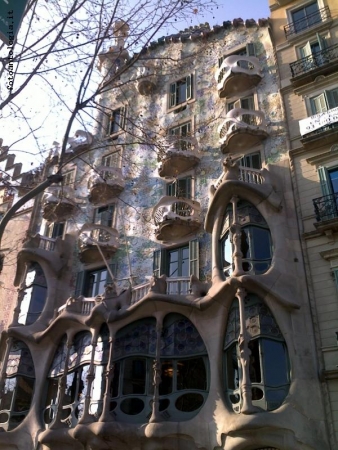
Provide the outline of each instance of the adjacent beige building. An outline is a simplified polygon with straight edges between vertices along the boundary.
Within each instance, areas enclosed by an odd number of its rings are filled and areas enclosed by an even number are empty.
[[[297,1],[274,1],[270,1],[272,27],[280,76],[280,85],[283,98],[290,143],[289,154],[300,236],[304,253],[308,293],[310,300],[315,332],[320,374],[326,406],[326,416],[332,441],[332,448],[336,448],[338,428],[338,349],[337,344],[338,318],[337,284],[338,280],[337,211],[338,172],[338,4],[335,0]]]

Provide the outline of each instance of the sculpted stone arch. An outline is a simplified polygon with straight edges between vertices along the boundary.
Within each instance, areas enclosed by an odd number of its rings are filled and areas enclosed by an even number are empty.
[[[33,361],[30,350],[24,342],[15,339],[9,338],[7,349],[7,354],[4,359],[4,364],[2,368],[0,411],[0,427],[7,431],[13,430],[24,420],[30,409],[35,383],[35,373]]]
[[[290,367],[286,343],[274,317],[267,305],[257,296],[253,294],[247,294],[243,288],[239,288],[229,312],[224,342],[224,382],[229,404],[236,413],[250,414],[263,411],[272,411],[280,407],[288,394],[290,383]]]

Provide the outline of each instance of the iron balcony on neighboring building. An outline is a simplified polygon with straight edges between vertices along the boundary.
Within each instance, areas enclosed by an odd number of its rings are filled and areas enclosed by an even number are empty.
[[[226,113],[226,118],[218,129],[220,136],[221,149],[223,153],[231,152],[238,153],[255,145],[264,140],[268,137],[267,127],[265,117],[263,112],[255,110],[251,110],[240,108],[235,108]]]
[[[294,87],[298,87],[314,81],[319,75],[327,75],[338,71],[338,44],[334,45],[308,56],[300,59],[290,64],[292,76],[291,82]]]
[[[187,198],[181,198],[169,196],[164,196],[153,209],[153,218],[156,226],[155,235],[157,240],[165,242],[174,242],[195,233],[200,227],[202,222],[201,215],[201,210],[200,203]]]
[[[216,71],[215,78],[217,82],[217,89],[220,98],[229,97],[240,93],[258,85],[262,78],[259,62],[258,58],[253,56],[231,55],[224,59],[219,69]]]
[[[94,204],[104,203],[116,197],[123,191],[125,186],[125,182],[123,178],[121,169],[119,168],[103,166],[100,166],[93,170],[89,178],[88,183],[89,197],[89,201]]]
[[[199,153],[198,144],[195,137],[174,135],[167,137],[165,144],[159,153],[159,158],[160,162],[158,172],[161,177],[175,177],[195,167],[199,162],[201,157]]]
[[[313,200],[314,209],[317,222],[314,224],[316,229],[320,232],[329,236],[334,232],[338,231],[338,193],[334,193],[329,195],[324,196],[314,199]]]
[[[328,5],[310,14],[309,14],[302,18],[298,20],[292,22],[284,27],[285,36],[288,38],[293,37],[297,34],[315,26],[319,24],[327,21],[331,19],[331,15]]]

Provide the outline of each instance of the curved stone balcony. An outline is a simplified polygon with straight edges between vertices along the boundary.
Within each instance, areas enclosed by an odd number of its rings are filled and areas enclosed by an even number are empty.
[[[99,166],[95,171],[93,169],[88,181],[89,201],[94,204],[104,203],[113,198],[115,198],[123,191],[125,186],[125,182],[123,178],[121,169],[119,168],[103,166]]]
[[[150,64],[138,68],[137,73],[137,82],[136,84],[138,92],[142,95],[146,96],[150,95],[155,91],[156,87],[156,81],[157,83],[155,72],[154,74],[154,69]]]
[[[68,138],[68,143],[70,147],[66,150],[66,153],[73,151],[75,152],[78,151],[88,150],[90,147],[93,141],[93,137],[91,133],[82,130],[77,130],[74,137],[72,137]]]
[[[107,260],[115,253],[119,246],[118,233],[116,229],[101,225],[95,224],[85,224],[80,231],[79,242],[80,260],[84,263],[90,263],[103,261],[102,253]]]
[[[199,162],[201,157],[199,153],[198,144],[195,137],[181,136],[169,136],[167,139],[163,149],[159,156],[160,162],[158,170],[160,177],[175,177],[180,174],[195,167]]]
[[[201,208],[199,202],[194,201],[186,198],[180,198],[169,196],[164,196],[153,209],[153,218],[156,226],[155,235],[156,239],[160,241],[167,241],[169,242],[176,241],[196,232],[200,227],[202,222],[201,217]]]
[[[216,71],[215,78],[217,82],[217,89],[220,98],[229,97],[254,87],[258,85],[262,78],[260,66],[258,58],[250,56],[231,55],[224,59],[219,69]]]
[[[42,200],[43,218],[50,222],[62,222],[68,219],[73,216],[75,212],[77,207],[73,200],[69,200],[73,197],[74,199],[74,191],[72,187],[66,186],[55,186],[47,189],[44,195]]]
[[[228,152],[232,152],[237,153],[255,145],[268,137],[267,127],[265,117],[263,112],[255,110],[250,110],[239,108],[235,108],[228,112],[224,121],[218,129],[220,136],[221,149],[223,153]]]

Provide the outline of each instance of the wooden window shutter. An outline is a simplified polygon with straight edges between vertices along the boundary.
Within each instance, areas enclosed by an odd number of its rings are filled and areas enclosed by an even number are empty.
[[[177,82],[170,84],[170,93],[169,102],[169,106],[172,107],[176,105],[176,92],[177,88],[176,83]]]
[[[192,98],[193,80],[193,75],[190,75],[186,77],[186,100],[188,100]]]
[[[199,279],[199,243],[198,239],[196,239],[189,242],[189,249],[190,269],[190,275],[194,275],[198,277]]]
[[[161,261],[162,251],[160,250],[156,250],[153,254],[153,275],[157,277],[160,277],[161,273]]]
[[[329,195],[332,193],[331,184],[330,180],[329,175],[325,167],[319,167],[318,170],[319,177],[323,196]]]

